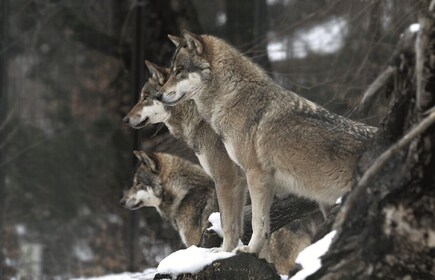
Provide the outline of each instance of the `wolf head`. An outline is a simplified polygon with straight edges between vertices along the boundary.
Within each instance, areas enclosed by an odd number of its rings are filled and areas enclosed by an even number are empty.
[[[136,104],[123,119],[124,123],[125,123],[136,129],[141,128],[148,124],[153,124],[163,122],[167,116],[167,113],[162,103],[154,99],[154,94],[158,92],[163,84],[165,83],[170,73],[170,69],[160,67],[148,61],[144,61],[151,74],[151,76],[142,88],[139,100]]]
[[[211,71],[211,67],[208,58],[208,52],[203,36],[196,35],[187,31],[184,31],[183,38],[176,37],[171,35],[168,36],[177,47],[172,63],[171,73],[167,81],[156,96],[156,98],[166,105],[174,105],[184,100],[190,99],[204,89],[207,83],[210,79]]]
[[[150,153],[148,154],[142,151],[134,151],[135,156],[138,158],[139,162],[133,177],[133,186],[128,190],[124,191],[123,196],[120,201],[120,204],[127,209],[134,210],[146,206],[154,207],[158,208],[162,200],[162,196],[163,190],[159,176],[160,166],[158,159],[154,154]]]

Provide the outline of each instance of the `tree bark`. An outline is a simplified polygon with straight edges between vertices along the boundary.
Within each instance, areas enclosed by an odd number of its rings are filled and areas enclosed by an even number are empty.
[[[416,83],[417,91],[416,104],[418,109],[423,110],[427,110],[434,101],[435,83],[435,58],[432,56],[435,49],[435,43],[432,41],[435,36],[434,21],[435,13],[434,9],[435,9],[433,2],[430,8],[421,12],[422,14],[419,19],[420,28],[420,32],[418,33],[416,45]]]
[[[383,122],[370,150],[363,156],[358,169],[360,179],[344,202],[343,207],[337,218],[338,229],[337,234],[328,252],[322,259],[322,268],[306,279],[435,279],[434,257],[435,253],[435,221],[433,217],[435,206],[435,177],[433,171],[435,167],[435,133],[434,124],[430,125],[420,134],[415,134],[412,141],[404,141],[412,134],[406,134],[419,126],[426,115],[420,111],[434,106],[434,93],[432,81],[434,72],[429,61],[433,60],[435,36],[433,32],[427,32],[434,29],[433,13],[425,13],[423,21],[428,25],[420,30],[416,52],[414,42],[399,42],[400,49],[392,66],[397,68],[391,105],[387,116]],[[411,36],[404,36],[402,40],[412,40]],[[412,142],[408,145],[399,145],[406,142]],[[392,143],[397,143],[390,149]],[[391,154],[385,160],[387,153]]]

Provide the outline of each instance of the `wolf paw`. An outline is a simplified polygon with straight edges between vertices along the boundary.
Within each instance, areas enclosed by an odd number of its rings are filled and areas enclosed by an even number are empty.
[[[214,253],[218,253],[223,252],[222,248],[220,247],[212,247],[214,248],[210,248],[210,252]]]
[[[253,253],[250,250],[249,246],[247,245],[241,245],[243,246],[239,246],[235,248],[232,252],[237,254],[246,253]]]

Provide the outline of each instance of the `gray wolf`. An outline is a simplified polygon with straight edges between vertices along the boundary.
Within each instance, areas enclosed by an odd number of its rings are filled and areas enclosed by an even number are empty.
[[[155,94],[166,81],[170,74],[169,70],[146,61],[146,64],[151,74],[150,78],[145,84],[142,89],[139,101],[124,118],[124,122],[135,128],[140,128],[148,124],[153,124],[163,122],[174,136],[183,139],[194,151],[201,165],[204,169],[213,179],[215,183],[221,215],[224,239],[222,247],[223,251],[231,251],[236,247],[242,234],[242,210],[245,199],[245,193],[247,189],[245,177],[241,174],[239,169],[229,157],[220,138],[213,130],[200,116],[193,101],[189,101],[174,107],[165,106],[160,102],[154,99],[153,94]]]
[[[318,211],[311,216],[301,220],[297,220],[271,233],[269,242],[265,243],[260,251],[259,256],[260,258],[264,258],[269,262],[273,263],[280,274],[287,275],[290,270],[294,265],[298,255],[303,249],[312,244],[312,240],[320,223],[323,223],[324,218],[320,210]]]
[[[142,151],[135,151],[134,153],[139,161],[133,177],[133,184],[130,189],[125,191],[119,204],[128,209],[133,210],[143,207],[155,207],[159,213],[164,219],[169,221],[174,228],[178,231],[183,242],[186,246],[197,245],[199,244],[203,229],[208,225],[208,218],[211,213],[219,211],[213,181],[199,166],[175,156],[162,153],[146,153]]]
[[[208,218],[211,213],[219,211],[213,180],[197,165],[173,155],[162,153],[148,153],[141,151],[134,152],[139,162],[133,176],[133,183],[129,190],[124,191],[120,204],[131,211],[144,207],[155,207],[162,217],[170,223],[178,231],[184,246],[199,245],[202,233],[208,226]],[[317,224],[323,219],[319,211],[313,218],[298,220],[272,233],[270,243],[261,250],[260,257],[265,258],[276,266],[279,273],[286,274],[293,265],[297,255],[300,251],[311,243],[315,228],[313,224]]]
[[[332,113],[320,106],[278,85],[257,65],[221,39],[208,35],[196,35],[186,31],[183,35],[185,40],[179,42],[172,63],[172,71],[167,81],[155,96],[166,105],[174,105],[193,100],[201,116],[222,139],[230,158],[245,171],[252,205],[252,219],[253,235],[248,245],[240,247],[238,251],[258,254],[264,242],[269,236],[269,212],[273,194],[278,191],[291,192],[317,201],[322,204],[329,205],[349,190],[353,179],[353,170],[361,153],[377,129]]]

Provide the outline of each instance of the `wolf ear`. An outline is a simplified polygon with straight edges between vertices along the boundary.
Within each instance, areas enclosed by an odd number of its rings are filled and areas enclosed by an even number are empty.
[[[165,68],[156,65],[147,60],[145,60],[145,63],[148,69],[151,74],[153,79],[157,79],[158,80],[160,84],[164,84],[166,79],[166,75],[165,75],[167,72]]]
[[[157,159],[154,155],[155,154],[147,154],[146,152],[142,151],[133,151],[134,155],[136,156],[139,161],[139,162],[143,163],[149,167],[153,173],[158,173],[159,171],[159,165]]]
[[[186,40],[188,48],[192,50],[196,50],[197,54],[201,55],[202,54],[204,49],[204,45],[202,39],[199,35],[194,34],[186,30],[184,30],[183,33],[184,39]]]
[[[176,47],[177,47],[181,44],[184,43],[184,38],[179,37],[172,35],[168,34],[168,38],[173,42]]]

